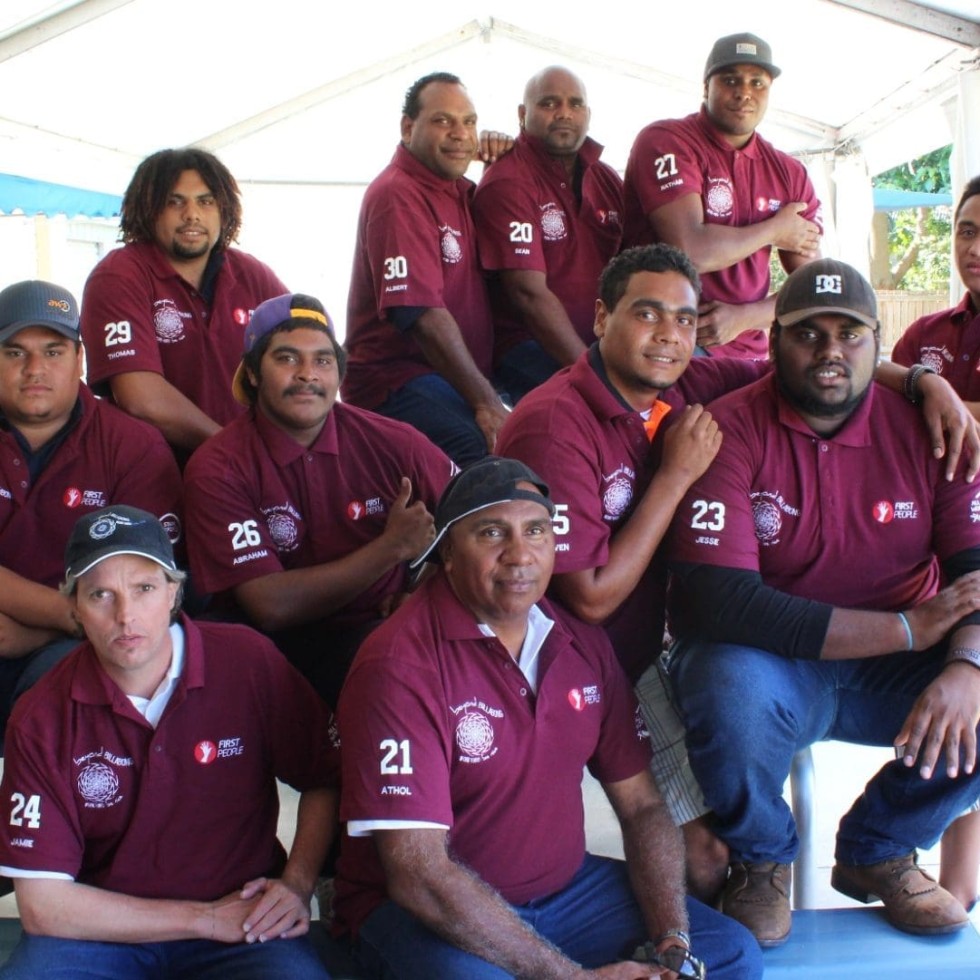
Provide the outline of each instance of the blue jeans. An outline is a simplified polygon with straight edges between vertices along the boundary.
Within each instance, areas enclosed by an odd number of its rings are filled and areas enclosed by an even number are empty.
[[[510,397],[512,405],[516,405],[521,398],[548,379],[562,366],[543,350],[536,340],[527,340],[510,348],[500,360],[495,373],[495,381]]]
[[[273,940],[260,944],[227,944],[203,940],[192,940],[133,944],[61,939],[25,933],[0,972],[1,980],[176,980],[330,980],[308,936],[287,940]]]
[[[725,644],[676,644],[668,669],[686,727],[690,762],[716,820],[715,832],[729,845],[733,861],[792,863],[800,847],[792,815],[782,795],[794,753],[818,740],[832,739],[859,744],[891,746],[919,694],[942,671],[944,650],[841,661],[793,660],[758,649]],[[946,827],[980,795],[980,766],[973,775],[949,779],[942,757],[930,780],[922,780],[917,766],[909,768],[898,759],[883,766],[840,822],[835,857],[845,864],[868,865],[934,845]]]
[[[458,466],[463,467],[487,455],[488,450],[485,436],[475,421],[473,410],[453,386],[441,376],[433,373],[417,377],[391,393],[376,410],[379,414],[405,422],[420,431],[447,454]]]
[[[567,956],[589,970],[630,957],[637,946],[649,937],[622,861],[588,855],[571,883],[558,893],[512,909],[531,928],[558,947]],[[362,926],[353,952],[365,976],[378,980],[504,980],[510,975],[488,962],[447,943],[395,903],[389,901],[372,912]],[[740,924],[689,898],[687,902],[693,952],[706,962],[711,980],[752,980],[762,975],[761,952],[755,940]]]

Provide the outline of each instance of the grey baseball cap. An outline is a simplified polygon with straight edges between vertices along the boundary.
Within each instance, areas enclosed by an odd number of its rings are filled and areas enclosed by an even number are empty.
[[[720,38],[715,43],[705,65],[704,76],[705,83],[714,74],[726,67],[737,64],[753,64],[763,68],[775,79],[782,71],[772,63],[772,55],[770,45],[762,39],[752,33],[739,33]]]
[[[80,341],[78,305],[73,295],[63,287],[40,280],[28,280],[13,284],[0,291],[0,344],[4,343],[21,330],[33,326],[47,327],[75,342]]]

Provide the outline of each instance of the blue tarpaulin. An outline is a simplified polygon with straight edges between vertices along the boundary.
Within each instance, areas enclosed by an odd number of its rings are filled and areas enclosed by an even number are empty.
[[[51,215],[63,213],[71,217],[82,215],[93,217],[111,217],[119,215],[122,201],[121,196],[7,174],[0,174],[0,212],[8,214],[18,210],[28,215],[40,213]]]
[[[920,207],[933,207],[952,204],[952,196],[948,193],[931,193],[897,190],[885,188],[874,188],[873,193],[875,211],[892,211]]]

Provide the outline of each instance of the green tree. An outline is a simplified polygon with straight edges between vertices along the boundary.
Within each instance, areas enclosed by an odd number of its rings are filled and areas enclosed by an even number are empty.
[[[942,291],[948,286],[950,272],[949,245],[952,228],[952,209],[946,206],[901,209],[888,214],[890,282],[881,284],[886,288],[916,291]],[[950,192],[951,188],[949,165],[951,146],[946,146],[873,177],[873,187],[932,193]]]

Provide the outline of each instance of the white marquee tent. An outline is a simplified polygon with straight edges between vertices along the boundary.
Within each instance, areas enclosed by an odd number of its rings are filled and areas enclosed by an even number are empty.
[[[634,135],[648,120],[691,113],[700,102],[703,61],[716,36],[749,29],[769,40],[783,73],[774,86],[763,135],[807,162],[834,223],[826,248],[865,266],[871,211],[869,176],[952,141],[955,147],[954,184],[980,171],[980,0],[745,0],[740,4],[701,0],[678,3],[568,0],[562,5],[502,0],[487,3],[382,0],[364,7],[310,0],[247,4],[215,0],[3,0],[0,17],[0,173],[120,195],[140,158],[161,147],[197,143],[218,153],[240,180],[247,205],[242,245],[268,261],[290,286],[319,294],[342,320],[357,210],[364,185],[387,163],[397,139],[401,96],[413,79],[432,70],[454,71],[465,79],[485,127],[516,131],[516,110],[526,78],[548,63],[564,63],[585,78],[593,111],[592,134],[607,146],[606,160],[622,170]],[[41,273],[76,288],[113,234],[102,231],[102,244],[71,253],[71,240],[90,234],[65,218],[38,236],[35,218],[26,215],[36,245],[30,255],[0,247],[1,281]]]

